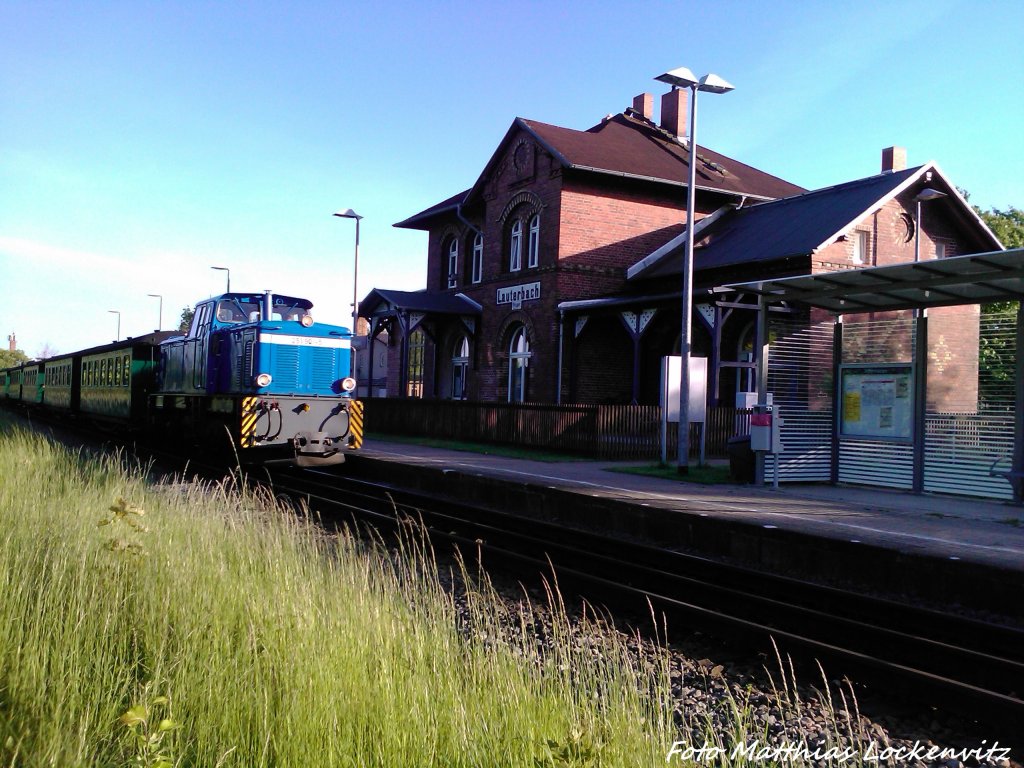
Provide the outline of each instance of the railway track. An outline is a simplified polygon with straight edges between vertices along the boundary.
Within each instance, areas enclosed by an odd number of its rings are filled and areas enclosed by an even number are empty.
[[[487,566],[508,568],[524,579],[556,571],[560,587],[586,596],[591,602],[647,616],[649,604],[676,624],[745,641],[753,648],[764,649],[773,641],[783,654],[818,660],[833,678],[875,679],[891,690],[897,681],[907,698],[939,702],[946,711],[960,713],[983,726],[988,739],[998,727],[1002,742],[1019,743],[1024,730],[1024,631],[1004,626],[742,567],[459,502],[454,500],[326,471],[278,469],[269,478],[275,491],[304,499],[327,519],[357,519],[385,529],[395,525],[400,514],[420,518],[435,541],[445,540],[467,552],[483,551]],[[201,466],[193,460],[187,466],[211,477],[221,476],[224,467]],[[173,464],[181,458],[167,454],[162,458]]]
[[[783,654],[818,660],[830,675],[881,681],[889,688],[897,686],[910,698],[942,703],[941,709],[966,715],[986,727],[1017,738],[1024,732],[1024,632],[1017,629],[723,563],[461,503],[454,500],[331,473],[287,471],[273,473],[274,490],[305,499],[324,516],[352,517],[386,527],[395,524],[399,513],[420,518],[435,540],[443,539],[468,551],[482,550],[487,565],[513,569],[522,577],[556,573],[560,587],[584,595],[593,603],[634,610],[642,615],[648,603],[677,624],[741,640],[761,649],[774,642]]]

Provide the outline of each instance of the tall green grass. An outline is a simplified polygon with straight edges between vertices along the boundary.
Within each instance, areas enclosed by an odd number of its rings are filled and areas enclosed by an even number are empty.
[[[550,619],[539,637],[531,614],[511,612],[483,582],[459,602],[440,581],[426,547],[412,532],[399,547],[345,534],[331,536],[266,495],[234,485],[149,484],[142,470],[127,471],[118,457],[99,458],[71,451],[0,421],[0,763],[5,765],[444,766],[661,765],[673,740],[667,655],[658,663],[635,653],[597,620],[569,622],[555,595],[546,609]]]

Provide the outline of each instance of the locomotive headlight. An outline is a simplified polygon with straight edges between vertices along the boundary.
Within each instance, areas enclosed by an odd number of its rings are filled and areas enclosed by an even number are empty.
[[[315,324],[311,314],[307,313],[302,316],[300,321],[302,326],[308,328]]]
[[[346,377],[341,384],[343,391],[348,392],[352,392],[356,387],[356,380],[351,377]]]
[[[272,380],[272,376],[268,373],[259,373],[255,378],[255,382],[258,387],[264,387],[269,386]]]

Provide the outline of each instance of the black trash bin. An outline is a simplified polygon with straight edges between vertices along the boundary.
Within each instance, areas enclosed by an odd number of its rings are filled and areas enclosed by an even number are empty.
[[[751,447],[751,440],[750,435],[741,435],[728,438],[727,449],[729,460],[730,474],[735,481],[743,483],[753,483],[755,472],[755,457]]]

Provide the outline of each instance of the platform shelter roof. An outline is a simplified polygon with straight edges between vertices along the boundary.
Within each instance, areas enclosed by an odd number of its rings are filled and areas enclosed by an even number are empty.
[[[820,308],[840,314],[960,305],[1024,299],[1024,247],[1010,250],[964,255],[942,259],[769,280],[730,284],[717,290],[751,293],[765,298],[769,303],[793,302]]]
[[[360,315],[364,317],[395,312],[418,312],[428,314],[467,315],[479,315],[482,307],[476,302],[462,294],[442,294],[423,291],[402,291],[386,289],[374,289],[359,304]]]

